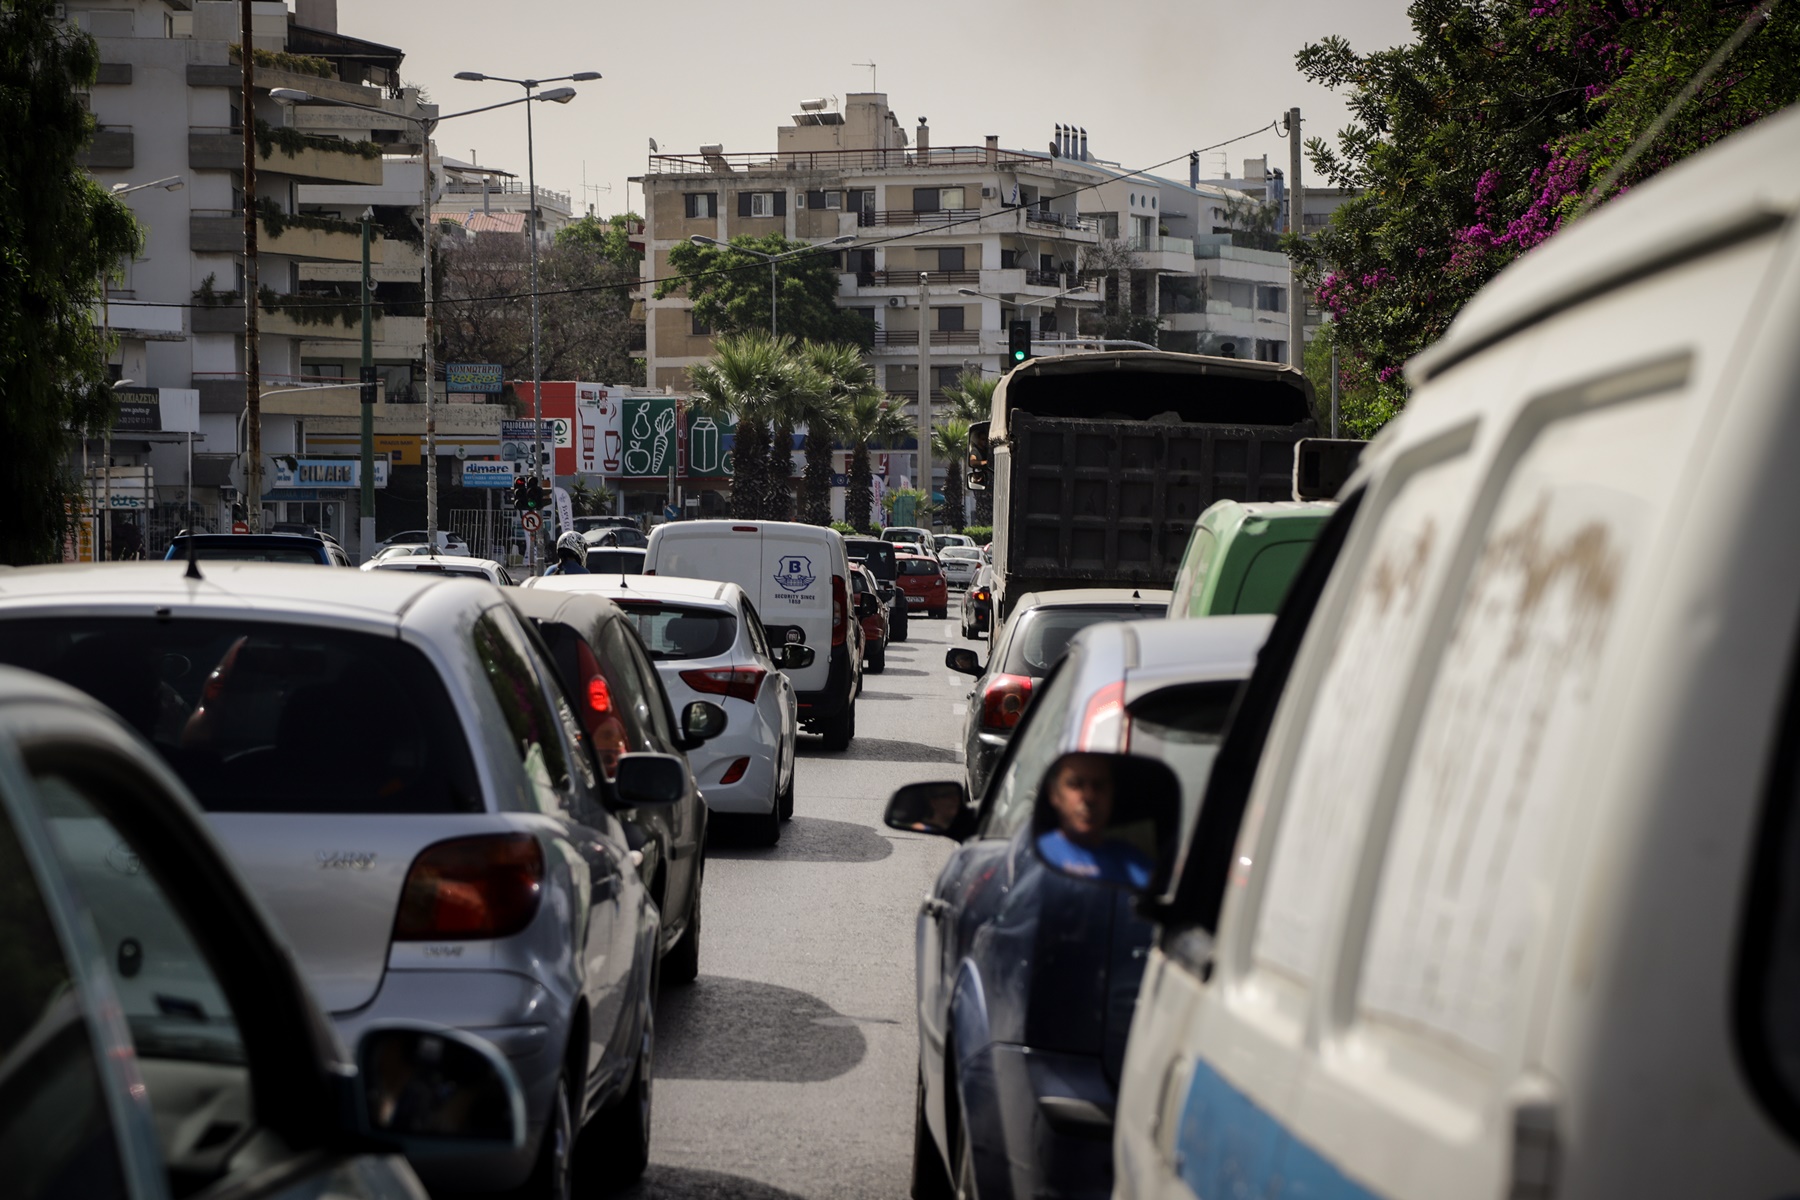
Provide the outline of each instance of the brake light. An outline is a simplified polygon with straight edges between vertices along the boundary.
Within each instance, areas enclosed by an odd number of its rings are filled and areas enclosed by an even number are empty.
[[[605,713],[611,710],[609,689],[604,678],[598,675],[593,675],[588,681],[587,688],[589,709],[596,713]]]
[[[834,574],[832,578],[832,639],[831,644],[835,647],[845,644],[847,637],[847,613],[848,607],[845,580],[843,576]]]
[[[1130,721],[1124,705],[1124,683],[1119,681],[1107,685],[1095,692],[1086,706],[1078,739],[1078,748],[1086,751],[1124,753],[1129,749]]]
[[[766,671],[750,665],[720,668],[697,668],[680,672],[680,678],[695,691],[755,702]]]
[[[990,600],[990,592],[986,589],[977,588],[971,592],[971,599],[978,601],[986,601]]]
[[[993,677],[982,692],[982,726],[996,729],[1011,729],[1017,726],[1030,699],[1033,683],[1029,677],[1009,674],[1000,674]]]
[[[645,569],[640,573],[645,576],[654,576],[657,572],[653,569]]]
[[[542,894],[544,862],[539,843],[529,833],[466,837],[439,842],[423,850],[410,867],[402,893],[393,939],[397,941],[504,938],[523,930],[535,916]]]
[[[727,785],[735,783],[742,779],[746,772],[750,761],[747,756],[740,756],[731,763],[719,781],[720,785]]]

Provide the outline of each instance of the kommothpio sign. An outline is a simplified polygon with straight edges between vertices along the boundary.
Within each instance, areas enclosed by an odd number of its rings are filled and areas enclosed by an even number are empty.
[[[467,392],[497,394],[502,392],[504,384],[503,369],[500,364],[476,363],[452,363],[444,365],[446,392]]]
[[[310,488],[326,490],[358,489],[361,485],[361,461],[354,459],[298,459],[290,466],[288,460],[276,459],[273,488]],[[386,488],[388,479],[388,461],[379,458],[374,461],[375,474],[374,485],[378,488]]]

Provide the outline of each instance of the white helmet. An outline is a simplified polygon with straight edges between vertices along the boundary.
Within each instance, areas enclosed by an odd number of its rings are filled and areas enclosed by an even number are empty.
[[[556,551],[559,555],[566,553],[573,555],[579,559],[585,559],[587,547],[584,539],[579,532],[571,530],[560,535],[556,543]]]

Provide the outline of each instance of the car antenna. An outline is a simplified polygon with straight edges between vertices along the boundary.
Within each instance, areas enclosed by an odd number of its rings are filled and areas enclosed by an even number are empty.
[[[1132,599],[1141,599],[1141,595],[1138,589],[1134,588],[1133,595]]]
[[[202,580],[203,577],[198,567],[197,558],[197,539],[190,530],[187,539],[187,563],[184,578],[191,580]]]

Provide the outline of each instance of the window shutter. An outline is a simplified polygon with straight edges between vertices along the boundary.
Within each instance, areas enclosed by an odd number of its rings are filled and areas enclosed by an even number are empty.
[[[685,194],[683,198],[684,200],[684,216],[689,219],[696,217],[697,196],[693,194]]]
[[[751,192],[738,192],[737,197],[737,216],[742,217],[749,217],[751,213]]]
[[[786,208],[787,196],[785,190],[773,192],[773,216],[781,217],[786,215]]]
[[[807,191],[806,207],[810,209],[823,210],[826,206],[826,200],[824,191]]]

